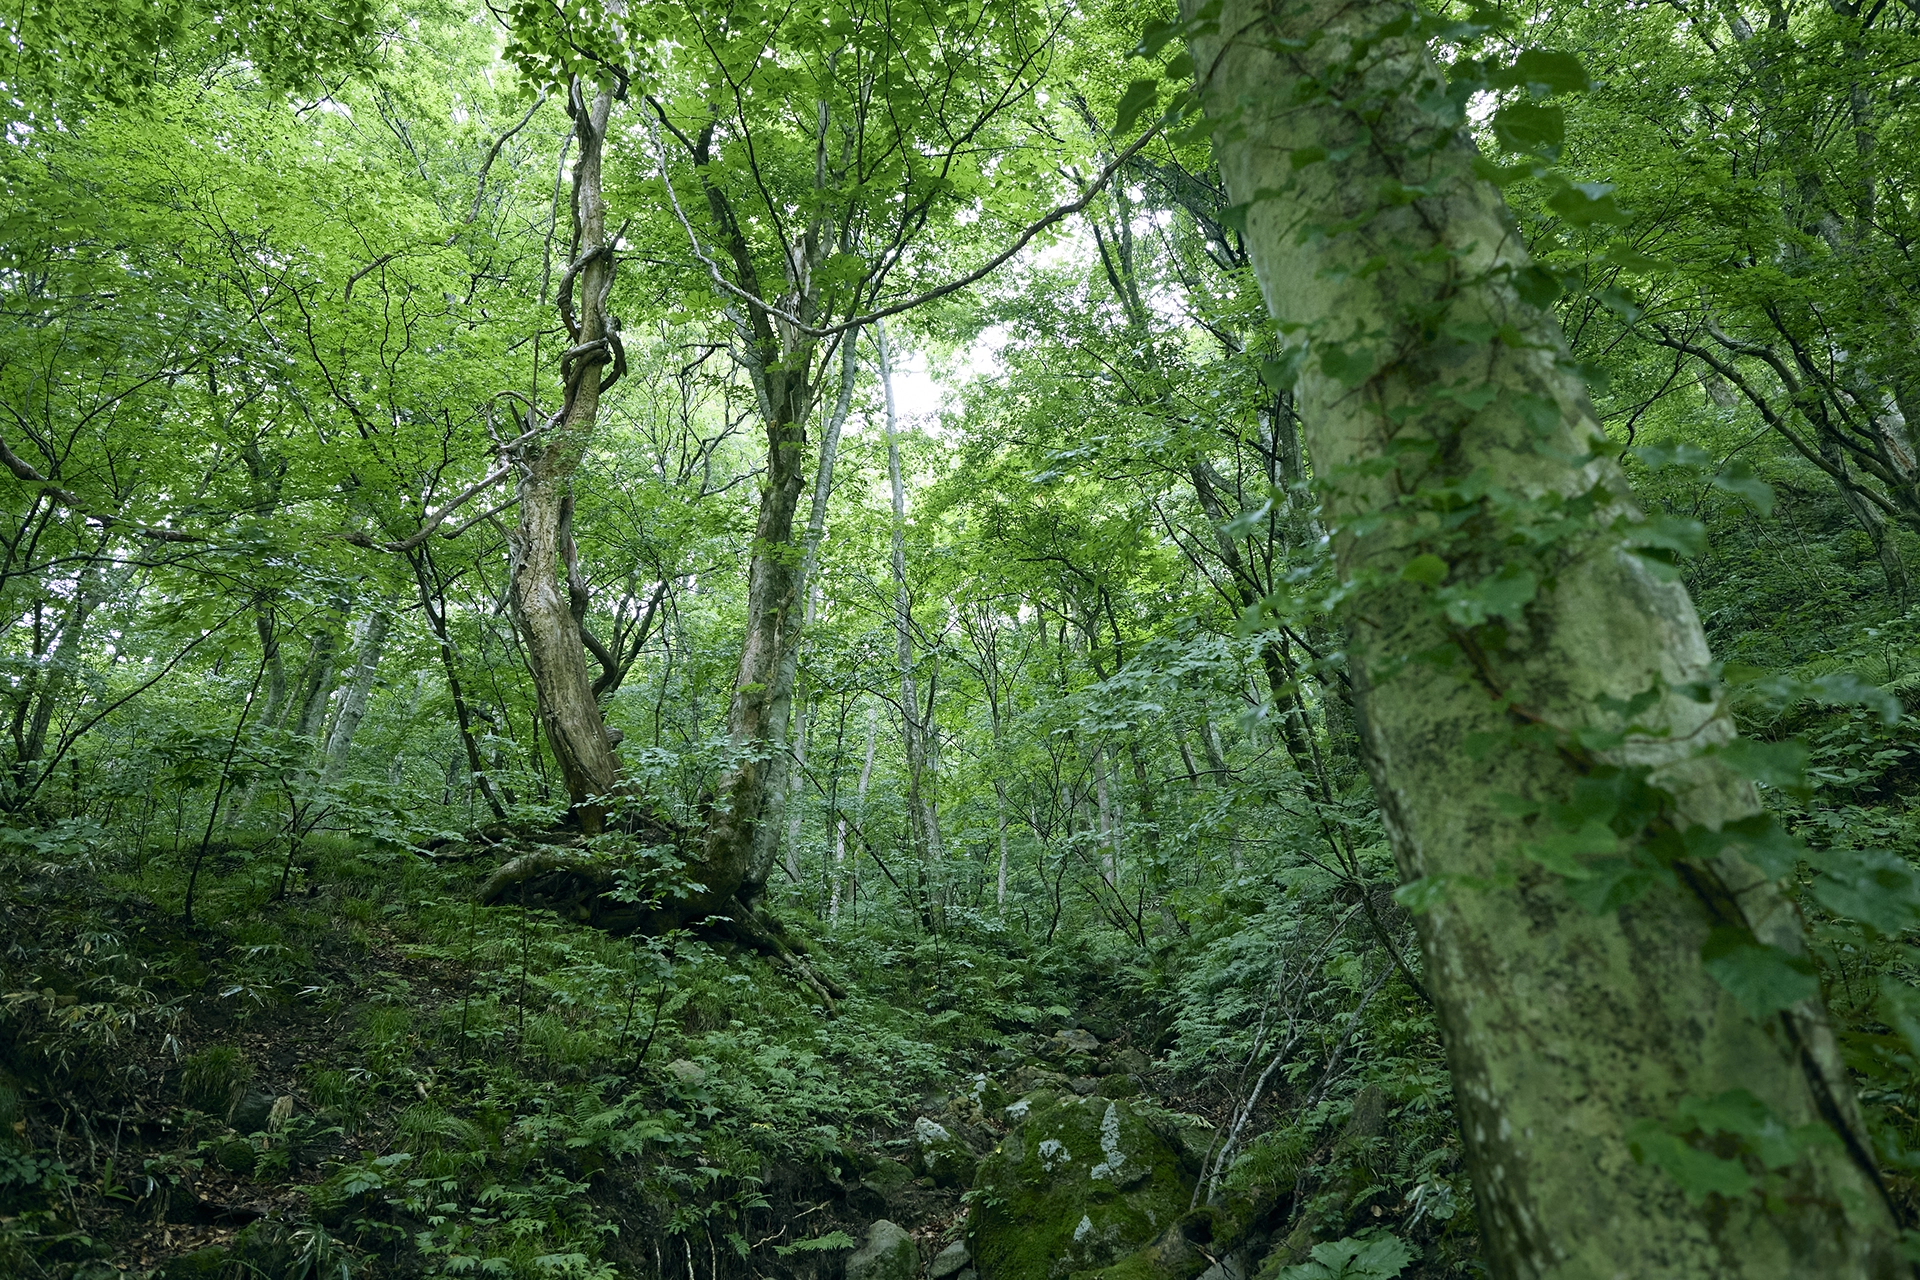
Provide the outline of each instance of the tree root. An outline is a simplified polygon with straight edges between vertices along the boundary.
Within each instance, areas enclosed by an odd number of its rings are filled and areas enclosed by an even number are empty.
[[[579,849],[562,846],[543,846],[515,857],[496,868],[478,892],[482,905],[513,903],[550,910],[563,917],[620,936],[642,933],[657,936],[679,927],[690,927],[697,933],[751,949],[778,962],[812,992],[830,1016],[835,1013],[847,990],[817,972],[806,958],[811,948],[761,904],[730,900],[727,911],[692,921],[673,910],[621,901],[611,894],[618,884],[613,867],[585,856]]]

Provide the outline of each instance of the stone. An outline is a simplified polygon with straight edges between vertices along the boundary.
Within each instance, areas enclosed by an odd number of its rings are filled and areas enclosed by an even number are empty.
[[[848,1258],[845,1268],[845,1280],[917,1280],[920,1262],[918,1249],[912,1237],[905,1229],[885,1218],[874,1222],[869,1229],[866,1242]]]
[[[1073,1272],[1106,1266],[1144,1247],[1172,1227],[1188,1210],[1200,1167],[1161,1112],[1124,1099],[1034,1094],[1021,1123],[980,1166],[968,1239],[981,1280],[1063,1280]]]
[[[982,1073],[973,1076],[969,1082],[966,1095],[976,1110],[983,1115],[989,1116],[999,1113],[1011,1101],[1006,1092],[992,1077]]]
[[[1109,1098],[1127,1098],[1139,1095],[1141,1091],[1141,1085],[1136,1077],[1124,1074],[1104,1076],[1098,1083],[1097,1093],[1101,1096]]]
[[[213,1149],[214,1158],[220,1166],[232,1172],[243,1175],[252,1173],[257,1163],[258,1151],[246,1138],[231,1136],[217,1142]]]
[[[1131,1074],[1138,1075],[1147,1073],[1151,1067],[1151,1061],[1146,1054],[1137,1048],[1129,1046],[1116,1049],[1110,1049],[1103,1059],[1103,1068],[1109,1074]]]
[[[914,1138],[918,1165],[939,1187],[971,1186],[979,1160],[962,1137],[936,1121],[922,1115],[914,1121]]]
[[[1014,1091],[1023,1097],[1042,1090],[1065,1092],[1069,1087],[1068,1078],[1060,1073],[1036,1066],[1024,1066],[1014,1073],[1011,1081]]]
[[[929,1280],[944,1280],[966,1269],[971,1261],[971,1254],[965,1242],[959,1241],[948,1246],[935,1256],[928,1269]]]
[[[1089,1075],[1084,1075],[1071,1080],[1070,1086],[1073,1093],[1084,1097],[1095,1093],[1098,1089],[1101,1082],[1099,1078]]]
[[[159,1280],[198,1280],[203,1276],[209,1280],[220,1275],[226,1269],[231,1252],[225,1245],[208,1245],[168,1261],[158,1273]]]
[[[236,1102],[229,1113],[229,1124],[240,1134],[249,1134],[268,1130],[277,1099],[273,1094],[259,1091],[249,1091]]]
[[[1051,1053],[1060,1056],[1079,1054],[1092,1054],[1098,1050],[1100,1041],[1084,1029],[1075,1028],[1056,1033],[1052,1038],[1049,1047]]]
[[[875,1161],[872,1168],[866,1171],[862,1179],[865,1184],[879,1191],[884,1195],[891,1195],[913,1181],[912,1171],[897,1161],[886,1157]]]
[[[675,1059],[667,1064],[667,1071],[672,1075],[684,1086],[697,1087],[706,1081],[706,1069],[701,1065],[685,1059]]]

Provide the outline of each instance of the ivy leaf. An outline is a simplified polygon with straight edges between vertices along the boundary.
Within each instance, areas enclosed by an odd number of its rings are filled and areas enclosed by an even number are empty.
[[[1640,849],[1629,855],[1595,859],[1583,865],[1585,878],[1568,880],[1563,887],[1567,895],[1590,914],[1597,916],[1616,911],[1640,898],[1655,887],[1672,880],[1672,874]]]
[[[1159,81],[1150,79],[1136,79],[1130,83],[1120,99],[1116,111],[1115,134],[1123,134],[1128,132],[1141,115],[1152,108],[1158,100]]]
[[[1568,183],[1549,197],[1547,204],[1570,225],[1584,227],[1599,223],[1617,224],[1625,221],[1625,216],[1612,197],[1613,185],[1604,183]]]
[[[1153,58],[1168,43],[1183,34],[1184,21],[1176,19],[1151,21],[1145,24],[1140,40],[1132,52],[1136,57]]]
[[[1511,151],[1556,156],[1564,140],[1564,113],[1560,108],[1522,101],[1505,105],[1496,112],[1492,123],[1495,137],[1503,147]]]
[[[1321,370],[1325,375],[1344,386],[1353,387],[1365,382],[1373,375],[1376,365],[1375,353],[1368,347],[1344,344],[1333,344],[1322,347],[1320,357]]]
[[[1550,870],[1570,880],[1585,880],[1593,878],[1596,873],[1583,859],[1616,854],[1620,844],[1619,838],[1605,822],[1598,819],[1590,819],[1576,830],[1555,832],[1524,847],[1524,851],[1528,857]]]
[[[1453,892],[1459,881],[1459,877],[1443,874],[1422,876],[1398,887],[1393,894],[1394,901],[1414,915],[1423,914],[1441,903]]]
[[[1703,967],[1754,1019],[1762,1019],[1818,994],[1820,986],[1811,960],[1759,942],[1745,930],[1724,926],[1714,929],[1701,949]]]
[[[1626,1134],[1630,1151],[1638,1163],[1655,1165],[1673,1178],[1691,1203],[1698,1207],[1708,1195],[1739,1196],[1752,1189],[1752,1179],[1742,1164],[1698,1149],[1671,1133],[1659,1121],[1644,1118],[1631,1126]]]
[[[1734,459],[1719,471],[1712,480],[1713,487],[1741,498],[1760,515],[1765,516],[1772,514],[1775,502],[1773,488],[1758,477],[1749,463],[1742,459]]]
[[[1792,792],[1805,791],[1804,771],[1809,750],[1803,743],[1793,740],[1775,743],[1761,742],[1749,739],[1740,739],[1715,748],[1710,752],[1737,773],[1759,784]]]
[[[1433,587],[1438,586],[1445,581],[1450,568],[1442,558],[1431,553],[1423,553],[1410,560],[1400,573],[1401,579]]]
[[[1570,53],[1536,49],[1530,49],[1521,53],[1514,63],[1511,74],[1514,83],[1524,85],[1532,91],[1546,95],[1585,91],[1591,87],[1590,78],[1578,57]]]
[[[1260,378],[1268,388],[1277,393],[1284,393],[1292,390],[1296,384],[1307,353],[1307,345],[1299,344],[1285,350],[1277,360],[1262,360],[1260,367]]]
[[[1530,570],[1510,564],[1471,587],[1450,588],[1440,593],[1448,617],[1460,627],[1478,626],[1495,617],[1517,620],[1538,592],[1538,579]]]
[[[1822,874],[1814,879],[1809,889],[1816,900],[1839,916],[1851,919],[1891,937],[1920,926],[1920,871],[1897,853],[1881,850],[1828,850],[1815,860]]]

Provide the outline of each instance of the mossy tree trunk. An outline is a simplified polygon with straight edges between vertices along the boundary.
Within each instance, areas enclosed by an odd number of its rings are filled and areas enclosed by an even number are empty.
[[[1216,152],[1233,199],[1247,206],[1247,246],[1270,312],[1310,347],[1296,393],[1343,580],[1352,585],[1350,655],[1370,766],[1403,878],[1446,886],[1420,919],[1426,969],[1442,1022],[1489,1264],[1495,1277],[1881,1277],[1908,1271],[1818,996],[1755,1019],[1711,977],[1700,951],[1717,925],[1790,952],[1803,952],[1798,915],[1774,886],[1735,851],[1701,857],[1620,910],[1590,914],[1527,852],[1546,833],[1510,799],[1552,803],[1608,770],[1644,767],[1672,799],[1674,824],[1714,829],[1758,811],[1754,788],[1701,749],[1732,739],[1732,726],[1716,700],[1696,701],[1676,691],[1711,677],[1711,657],[1688,594],[1633,554],[1626,530],[1638,519],[1552,315],[1515,291],[1529,264],[1498,191],[1475,176],[1473,149],[1444,93],[1445,77],[1409,27],[1412,5],[1181,1]],[[1483,625],[1448,620],[1428,572],[1402,573],[1433,544],[1435,496],[1449,488],[1469,507],[1490,485],[1522,506],[1566,506],[1604,486],[1610,503],[1556,547],[1528,602]],[[1820,1126],[1835,1140],[1806,1147],[1776,1176],[1778,1195],[1708,1193],[1694,1203],[1662,1168],[1635,1160],[1628,1128],[1743,1089],[1787,1126]],[[1480,550],[1439,561],[1454,583],[1491,582],[1517,551],[1492,536]],[[1620,744],[1584,757],[1563,744],[1579,730],[1613,731]],[[1651,692],[1631,718],[1604,710]],[[1475,754],[1474,739],[1508,745]]]

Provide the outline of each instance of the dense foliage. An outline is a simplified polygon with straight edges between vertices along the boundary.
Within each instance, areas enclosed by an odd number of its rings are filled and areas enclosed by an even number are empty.
[[[1415,919],[1366,770],[1340,582],[1293,391],[1304,349],[1262,304],[1245,234],[1184,89],[1193,66],[1137,6],[1000,0],[893,5],[808,5],[116,5],[41,4],[4,17],[8,132],[0,157],[0,710],[0,1272],[67,1277],[145,1274],[259,1220],[285,1230],[253,1254],[286,1275],[826,1275],[873,1216],[845,1190],[909,1144],[916,1109],[1030,1067],[1057,1030],[1139,1049],[1147,1092],[1212,1127],[1194,1203],[1258,1226],[1266,1277],[1478,1274],[1479,1226]],[[1906,936],[1920,921],[1920,836],[1907,805],[1919,753],[1920,625],[1908,565],[1920,544],[1913,80],[1920,8],[1831,2],[1758,6],[1522,5],[1428,16],[1474,129],[1648,519],[1645,550],[1697,603],[1769,811],[1794,838],[1786,879],[1805,914],[1818,978],[1902,1229],[1920,1220],[1920,990]],[[528,446],[603,368],[610,372],[559,509],[564,597],[622,773],[588,817],[554,748],[554,697],[516,591]],[[1637,1141],[1692,1197],[1775,1193],[1741,1119],[1681,1107]],[[612,340],[577,344],[579,78],[613,97],[604,161]],[[713,831],[751,802],[759,833],[732,930],[706,917]],[[526,885],[480,895],[502,863],[546,857],[606,893],[558,914]],[[932,1176],[888,1204],[932,1237],[958,1232],[967,1204]],[[1518,571],[1449,600],[1497,624]],[[261,1092],[292,1105],[250,1130],[235,1110]]]

